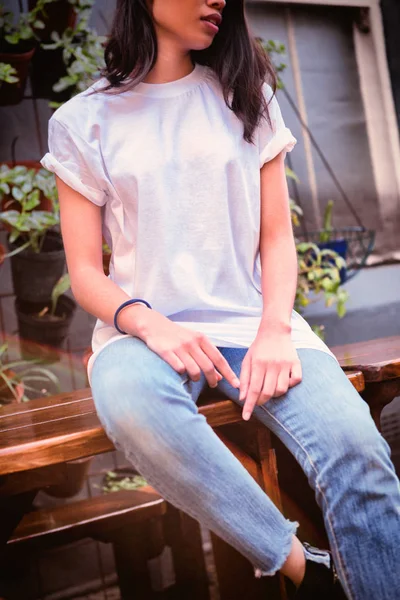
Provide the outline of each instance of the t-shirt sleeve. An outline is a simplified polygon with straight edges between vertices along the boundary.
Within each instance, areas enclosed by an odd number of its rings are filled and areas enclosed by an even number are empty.
[[[53,116],[49,121],[48,142],[49,150],[40,162],[44,168],[54,173],[68,185],[98,206],[103,206],[106,202],[108,193],[104,174],[99,157],[99,153],[89,143],[76,133],[71,131],[68,127]]]
[[[278,102],[270,86],[265,83],[263,87],[264,96],[268,104],[270,122],[263,116],[258,127],[258,141],[260,161],[260,168],[267,162],[273,159],[283,151],[291,152],[297,142],[296,138],[292,134],[290,130],[285,125]]]

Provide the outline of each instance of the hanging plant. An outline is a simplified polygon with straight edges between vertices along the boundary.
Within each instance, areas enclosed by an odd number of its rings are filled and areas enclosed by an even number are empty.
[[[349,280],[364,266],[373,249],[375,241],[375,231],[365,228],[346,193],[308,126],[304,121],[298,109],[288,93],[280,76],[287,66],[283,61],[286,50],[283,44],[273,41],[264,42],[261,38],[256,38],[262,47],[269,55],[273,63],[278,76],[278,87],[282,90],[298,119],[303,129],[306,130],[315,149],[344,201],[358,225],[338,228],[333,228],[332,221],[333,201],[329,201],[325,209],[324,220],[322,229],[299,234],[297,232],[297,237],[300,242],[306,242],[316,245],[322,250],[331,250],[346,260],[346,264],[340,268],[341,284]]]

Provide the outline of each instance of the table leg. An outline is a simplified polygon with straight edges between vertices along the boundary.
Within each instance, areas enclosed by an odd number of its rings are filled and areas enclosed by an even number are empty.
[[[379,431],[381,431],[381,422],[380,424],[381,413],[384,407],[391,403],[393,399],[400,395],[400,378],[377,382],[366,382],[365,389],[361,395],[370,407],[371,415]]]

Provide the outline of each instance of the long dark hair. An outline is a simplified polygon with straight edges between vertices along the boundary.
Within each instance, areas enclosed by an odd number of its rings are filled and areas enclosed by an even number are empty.
[[[206,50],[192,51],[193,62],[211,67],[220,80],[226,104],[244,124],[244,140],[252,143],[254,131],[262,118],[269,118],[267,103],[262,92],[262,85],[266,80],[276,92],[276,77],[270,60],[260,43],[251,37],[248,27],[244,10],[244,0],[229,0],[226,4],[220,29],[213,42]],[[109,40],[105,49],[105,58],[106,66],[102,74],[110,82],[102,91],[112,90],[116,92],[127,90],[142,82],[156,63],[157,55],[157,39],[151,12],[145,0],[117,0],[117,5]]]

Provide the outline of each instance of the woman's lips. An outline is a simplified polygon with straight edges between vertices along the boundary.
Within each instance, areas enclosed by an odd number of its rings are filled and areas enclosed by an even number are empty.
[[[206,27],[209,31],[215,34],[219,32],[219,27],[212,22],[204,19],[202,20]]]

